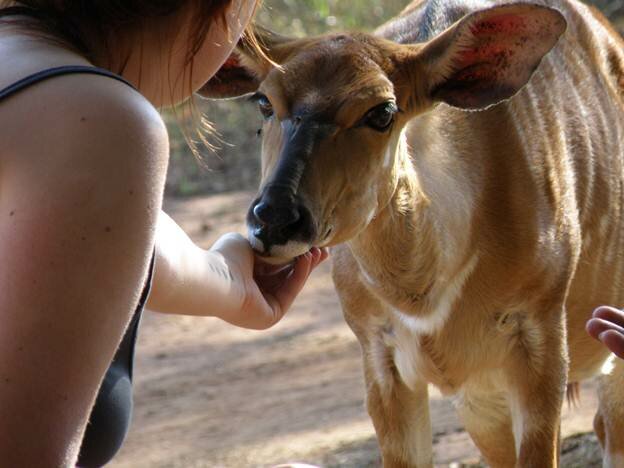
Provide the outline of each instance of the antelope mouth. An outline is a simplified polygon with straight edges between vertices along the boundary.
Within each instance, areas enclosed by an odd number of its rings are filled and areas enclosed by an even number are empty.
[[[275,265],[282,265],[295,262],[296,258],[305,254],[316,245],[318,234],[317,225],[310,211],[301,202],[294,205],[289,204],[269,203],[258,201],[250,207],[247,218],[248,239],[256,255],[264,262]]]
[[[296,262],[297,258],[309,252],[313,245],[309,243],[295,240],[290,240],[284,244],[280,245],[270,245],[267,249],[263,240],[257,237],[253,229],[250,228],[248,238],[252,248],[256,255],[265,263],[277,266],[282,266]]]

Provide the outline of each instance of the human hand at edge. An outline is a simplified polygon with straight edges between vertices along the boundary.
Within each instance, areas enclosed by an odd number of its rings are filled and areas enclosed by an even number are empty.
[[[248,242],[243,236],[236,234],[226,234],[217,241],[210,251],[219,254],[229,270],[233,286],[240,298],[236,307],[232,307],[218,315],[222,319],[234,325],[244,328],[260,330],[267,329],[279,322],[288,310],[303,287],[311,272],[329,256],[326,249],[313,248],[307,253],[297,258],[293,264],[281,268],[277,268],[264,264],[254,253]]]
[[[615,308],[608,306],[601,306],[594,311],[591,318],[586,325],[586,330],[590,335],[604,344],[618,357],[624,359],[624,312]]]

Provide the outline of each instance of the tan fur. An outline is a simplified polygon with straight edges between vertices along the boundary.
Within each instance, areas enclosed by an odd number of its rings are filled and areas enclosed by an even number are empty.
[[[603,18],[575,0],[541,2],[562,11],[568,24],[566,33],[523,89],[509,101],[475,113],[431,102],[426,93],[453,68],[432,69],[431,61],[417,61],[424,45],[403,46],[369,35],[329,36],[279,43],[270,55],[283,66],[264,75],[260,90],[272,101],[277,117],[264,126],[263,181],[271,175],[283,143],[280,120],[290,118],[303,101],[325,112],[336,126],[334,134],[317,144],[299,191],[314,216],[319,233],[333,233],[315,244],[334,245],[334,277],[347,321],[362,345],[367,392],[367,405],[377,432],[385,467],[432,466],[431,447],[422,447],[430,432],[426,385],[434,384],[447,394],[458,396],[459,410],[473,439],[491,466],[557,467],[560,413],[566,386],[597,374],[609,353],[586,333],[584,327],[594,308],[601,304],[624,306],[624,115],[622,107],[624,46]],[[596,426],[611,461],[624,452],[624,397],[621,365],[604,380]],[[402,110],[388,135],[362,130],[356,125],[369,108],[393,98]],[[403,11],[405,16],[427,5],[425,0],[417,0]],[[451,34],[433,40],[442,43],[455,37]]]

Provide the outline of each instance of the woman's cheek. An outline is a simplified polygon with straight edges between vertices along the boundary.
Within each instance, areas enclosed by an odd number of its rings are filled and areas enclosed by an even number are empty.
[[[193,68],[193,90],[194,92],[202,86],[216,73],[231,54],[239,39],[252,17],[256,4],[256,0],[233,0],[233,1],[226,15],[226,19],[229,31],[220,23],[216,23],[214,27],[210,30],[202,47],[195,56]]]

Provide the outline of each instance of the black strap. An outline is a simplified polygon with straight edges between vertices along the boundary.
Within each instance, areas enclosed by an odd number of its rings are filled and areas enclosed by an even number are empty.
[[[124,83],[134,89],[136,89],[133,85],[122,77],[105,69],[89,66],[61,66],[59,67],[47,69],[28,76],[1,90],[0,91],[0,100],[8,97],[34,84],[47,79],[58,76],[70,74],[94,74],[108,77]]]
[[[156,252],[154,248],[150,262],[148,273],[135,313],[130,322],[123,338],[113,360],[113,364],[124,366],[127,370],[131,381],[133,374],[134,349],[137,338],[141,315],[144,309],[152,287],[154,269],[155,267]]]
[[[127,434],[131,422],[133,406],[132,389],[132,380],[134,351],[141,315],[149,294],[152,280],[155,258],[154,252],[150,265],[144,288],[137,308],[111,364],[105,375],[89,418],[89,424],[84,435],[77,466],[87,468],[101,467],[107,464],[115,455],[121,447]]]

